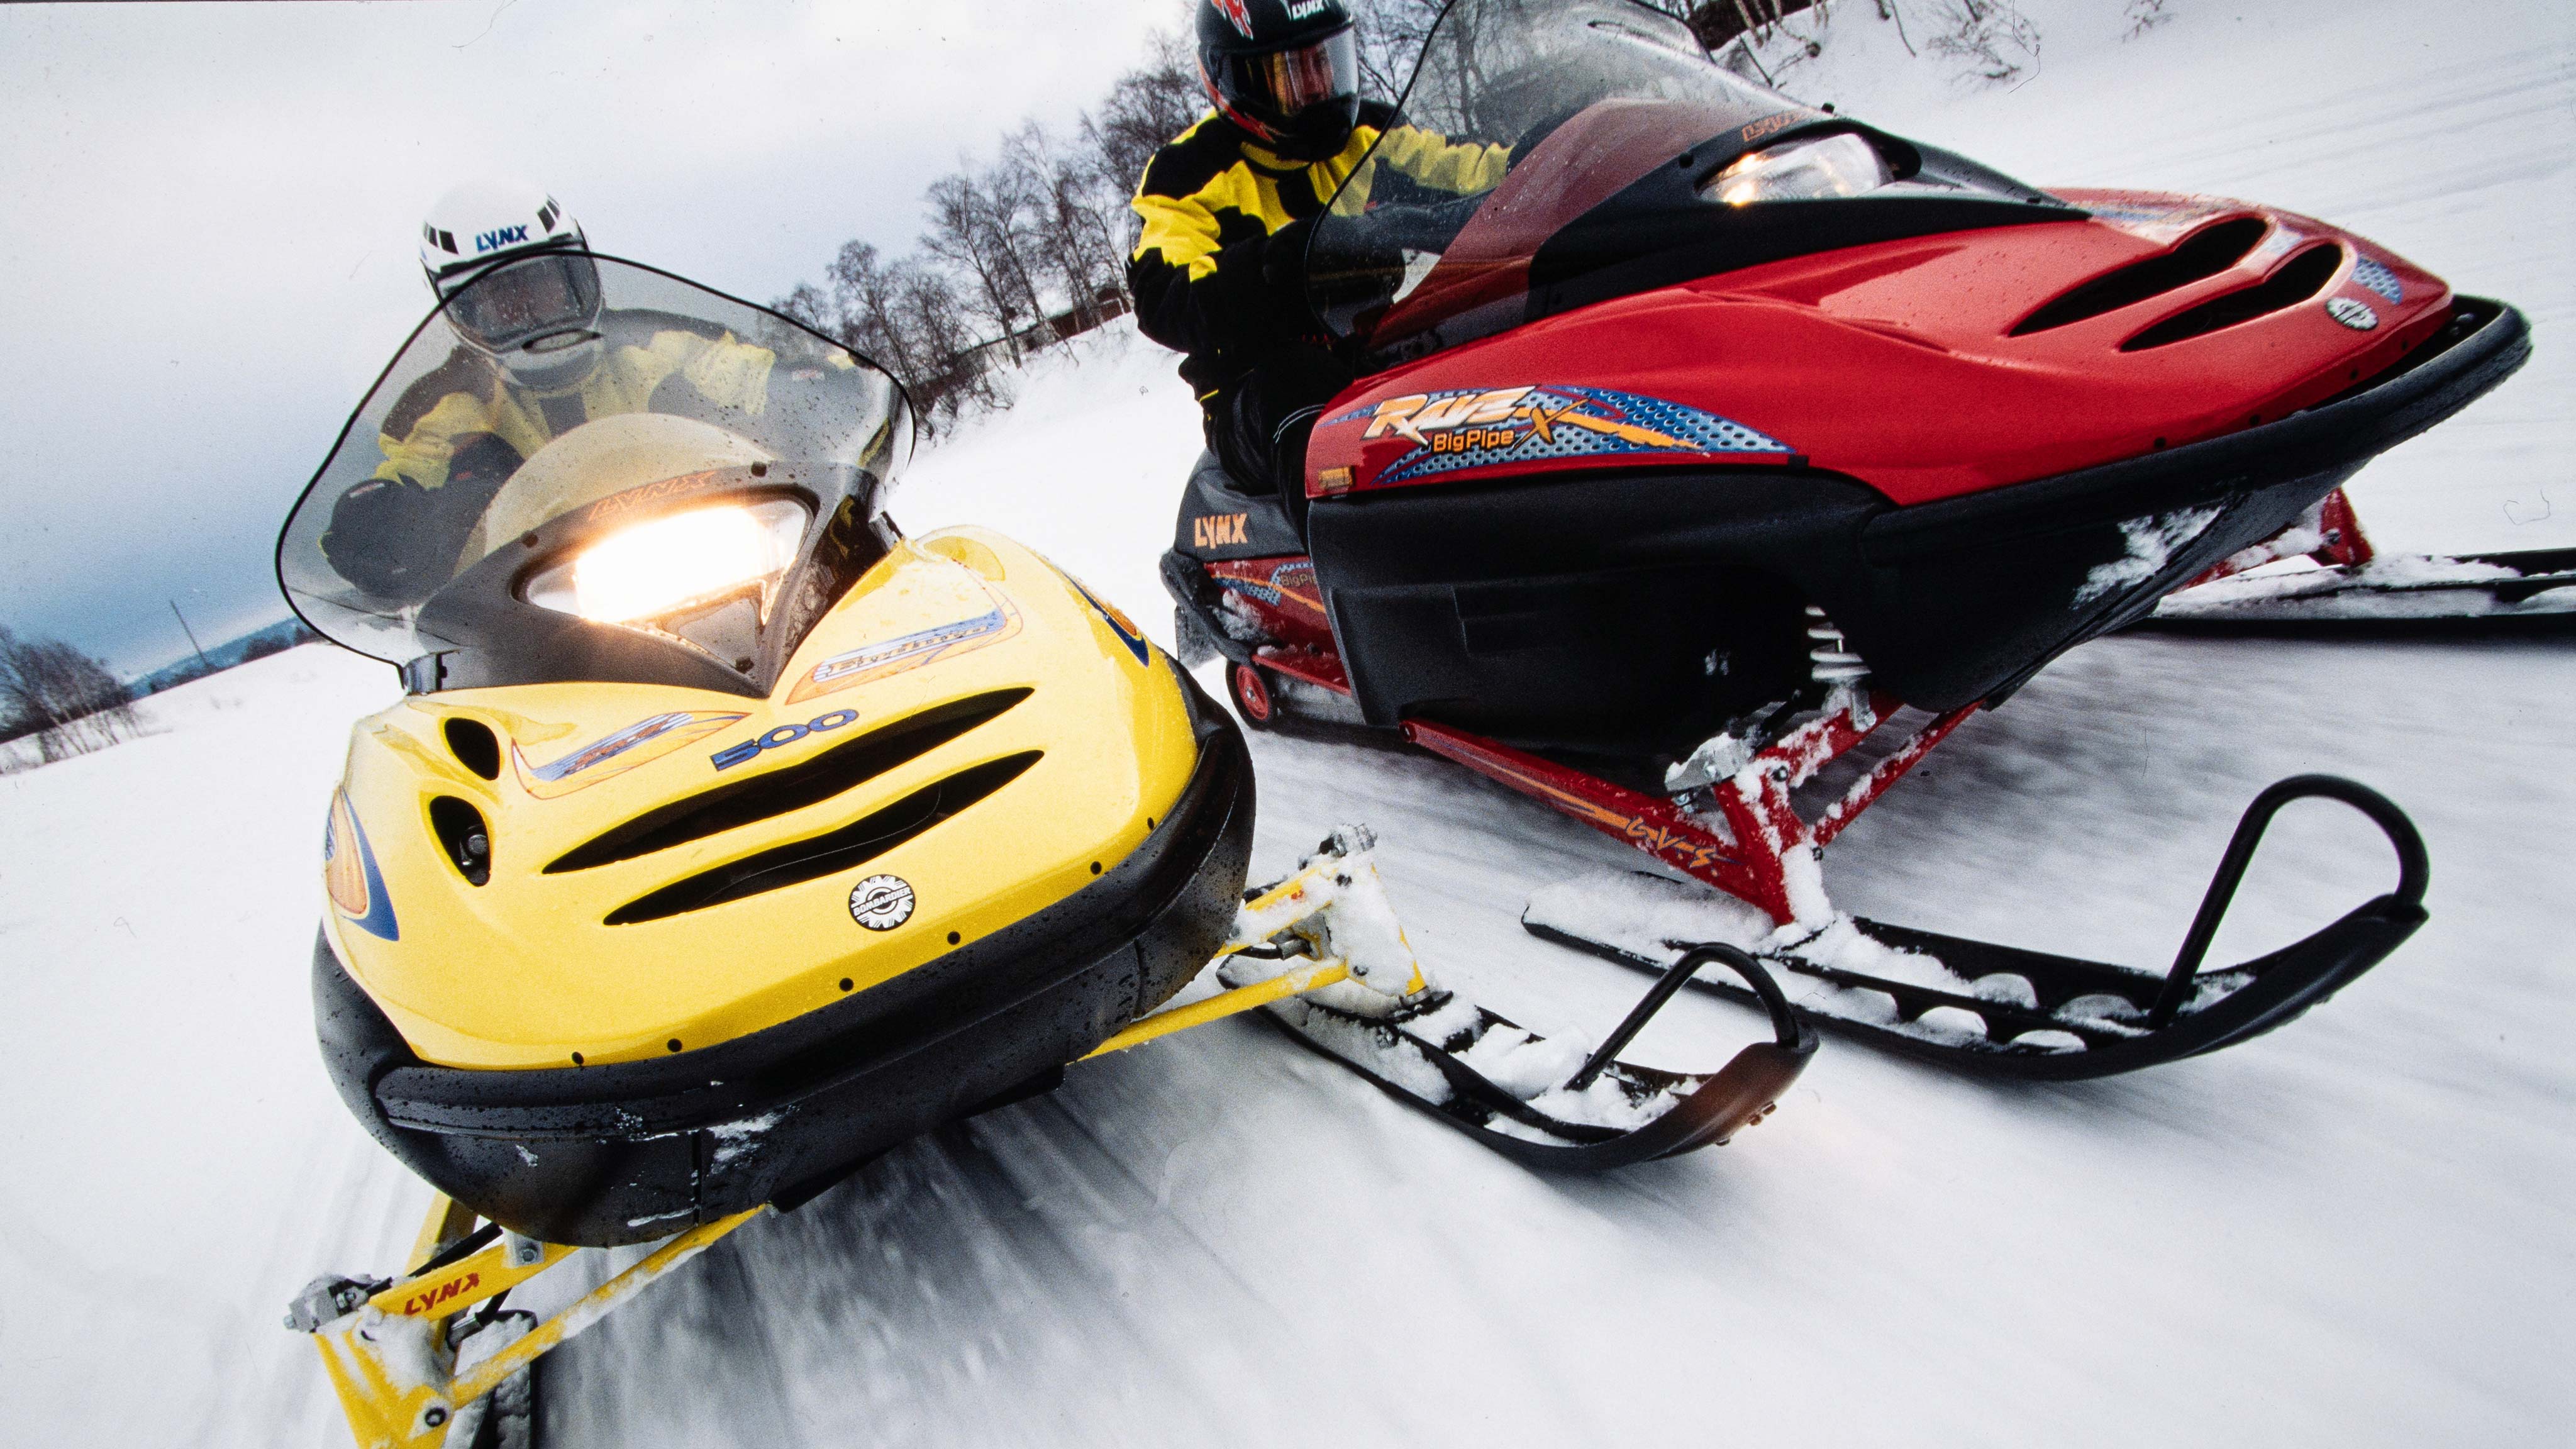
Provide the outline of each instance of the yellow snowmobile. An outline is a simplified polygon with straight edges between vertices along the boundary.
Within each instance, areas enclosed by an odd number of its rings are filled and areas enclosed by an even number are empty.
[[[1118,611],[1026,548],[979,528],[905,537],[882,508],[912,441],[905,395],[885,372],[789,319],[643,266],[569,248],[500,264],[442,302],[376,382],[287,522],[277,550],[281,587],[300,616],[330,639],[399,667],[405,698],[357,726],[324,837],[325,910],[312,961],[318,1032],[333,1083],[368,1131],[441,1194],[399,1279],[320,1278],[288,1318],[314,1335],[362,1444],[493,1443],[481,1399],[600,1311],[768,1207],[792,1208],[909,1137],[1053,1086],[1068,1063],[1248,1007],[1271,1004],[1303,1039],[1518,1157],[1589,1167],[1690,1150],[1760,1119],[1814,1046],[1765,977],[1777,1035],[1716,1075],[1655,1072],[1611,1057],[1687,972],[1676,974],[1600,1052],[1543,1040],[1430,987],[1381,901],[1362,836],[1346,835],[1246,905],[1253,774],[1235,723]],[[580,1251],[659,1241],[651,1255],[549,1320],[498,1312],[502,1294]],[[1210,999],[1156,1013],[1218,957],[1228,966]]]

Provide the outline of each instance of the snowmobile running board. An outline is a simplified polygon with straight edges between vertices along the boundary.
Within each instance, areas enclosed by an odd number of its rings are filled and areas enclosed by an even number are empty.
[[[1341,1062],[1381,1088],[1524,1164],[1589,1171],[1720,1144],[1771,1114],[1818,1044],[1761,963],[1731,944],[1686,949],[1597,1050],[1531,1033],[1436,986],[1422,969],[1386,900],[1365,827],[1341,827],[1287,879],[1250,893],[1214,963],[1222,992],[1139,1019],[1085,1055],[1085,1061],[1265,1006],[1298,1042]],[[311,1282],[289,1307],[285,1326],[312,1335],[357,1443],[367,1449],[483,1448],[532,1444],[534,1361],[757,1216],[809,1201],[811,1194],[689,1227],[549,1317],[501,1308],[508,1292],[566,1262],[616,1251],[537,1242],[486,1222],[442,1195],[434,1199],[405,1273],[393,1281],[328,1275]],[[1622,1062],[1615,1055],[1707,963],[1731,967],[1770,1014],[1775,1039],[1749,1045],[1715,1074],[1675,1073]]]

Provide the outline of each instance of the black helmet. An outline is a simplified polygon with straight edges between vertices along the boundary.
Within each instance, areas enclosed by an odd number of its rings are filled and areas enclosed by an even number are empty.
[[[1351,15],[1341,0],[1202,0],[1196,19],[1198,54],[1204,86],[1219,112],[1284,157],[1308,162],[1335,155],[1347,142],[1358,118],[1356,46]]]

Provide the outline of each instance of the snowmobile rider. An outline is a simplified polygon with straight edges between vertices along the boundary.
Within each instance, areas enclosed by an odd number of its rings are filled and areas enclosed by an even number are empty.
[[[412,383],[385,418],[380,467],[338,500],[321,548],[336,570],[368,592],[393,601],[418,602],[449,580],[465,539],[501,484],[548,441],[596,417],[703,404],[721,413],[756,417],[764,410],[773,352],[743,342],[674,327],[666,315],[603,311],[600,275],[578,224],[545,191],[523,183],[487,180],[453,189],[429,210],[419,240],[422,269],[458,342],[445,364]],[[665,386],[684,386],[695,395],[674,397]]]
[[[1249,491],[1297,492],[1305,439],[1321,406],[1354,376],[1304,299],[1303,256],[1315,220],[1353,172],[1357,196],[1367,202],[1424,203],[1480,193],[1497,184],[1509,160],[1506,146],[1461,143],[1400,123],[1392,106],[1358,99],[1355,22],[1341,0],[1202,0],[1196,8],[1197,51],[1203,85],[1215,108],[1151,157],[1132,203],[1143,224],[1127,270],[1140,328],[1149,337],[1186,354],[1178,370],[1199,397],[1207,443],[1232,478]]]

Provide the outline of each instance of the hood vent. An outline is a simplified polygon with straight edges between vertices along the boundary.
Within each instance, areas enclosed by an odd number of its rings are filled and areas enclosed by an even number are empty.
[[[921,756],[1001,715],[1031,695],[1031,689],[1019,688],[971,696],[880,727],[794,764],[777,767],[647,812],[571,850],[544,868],[546,874],[574,871],[639,857],[819,803]]]
[[[622,925],[667,918],[848,870],[899,846],[998,791],[1040,760],[1043,752],[1027,751],[964,770],[831,832],[775,847],[684,879],[637,899],[606,916],[605,925]]]
[[[2010,330],[2009,336],[2020,337],[2081,322],[2190,285],[2221,273],[2241,260],[2265,234],[2269,223],[2258,217],[2242,217],[2211,225],[2191,235],[2170,251],[2131,264],[2090,280],[2043,305]]]
[[[2304,303],[2326,288],[2341,266],[2343,250],[2339,244],[2327,243],[2308,248],[2292,257],[2258,285],[2218,296],[2167,318],[2124,342],[2119,350],[2129,352],[2159,347],[2198,337]]]

